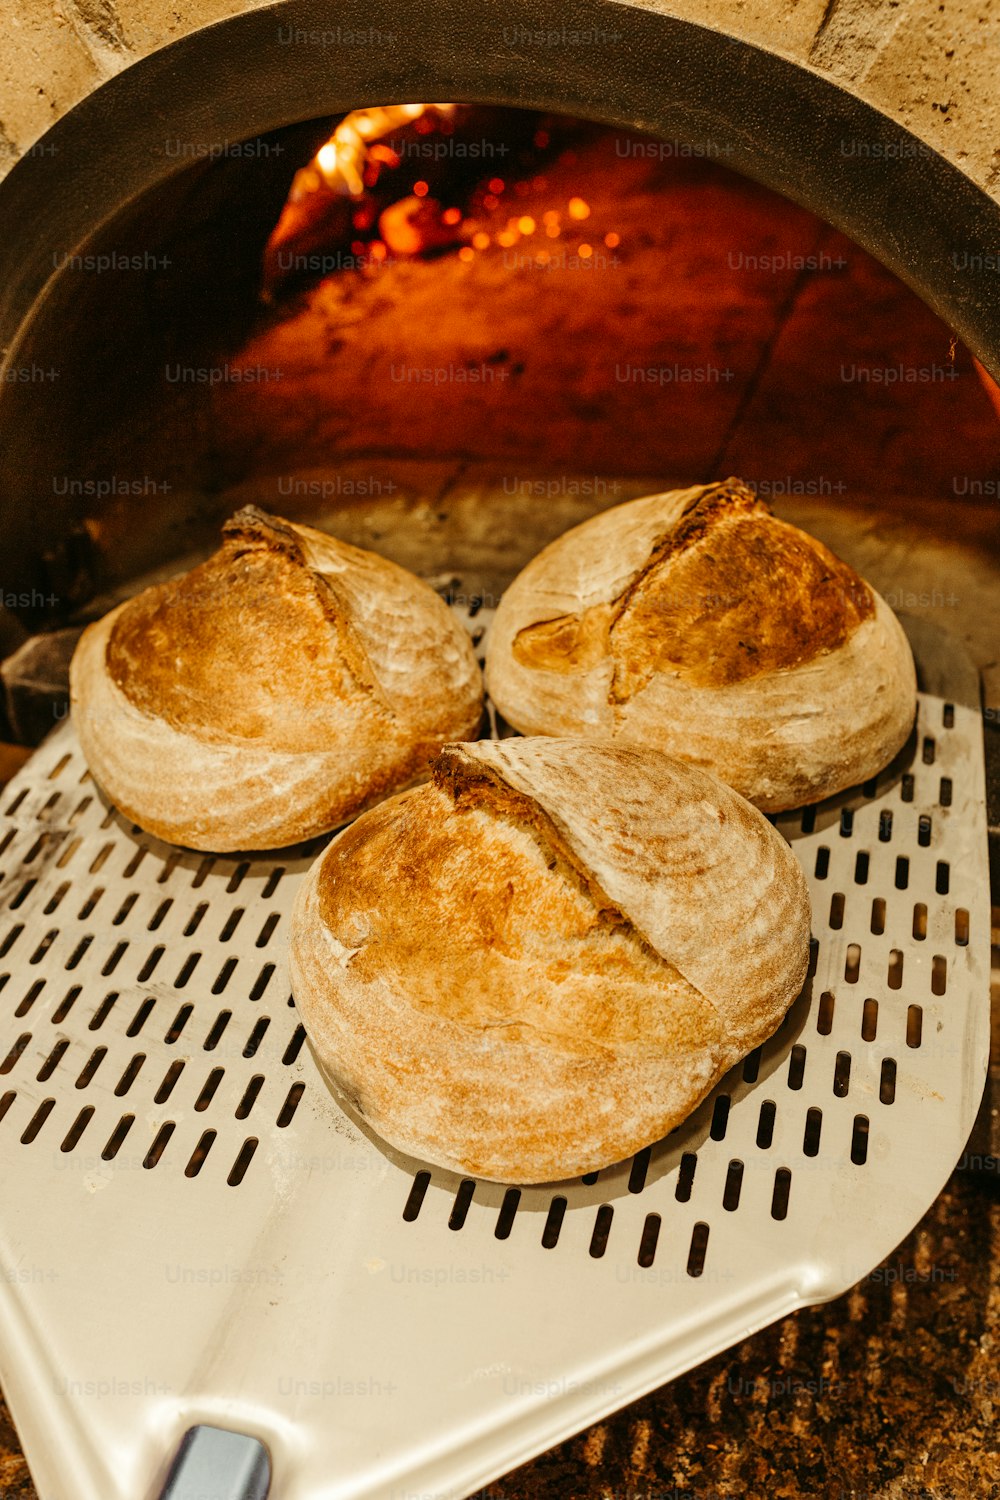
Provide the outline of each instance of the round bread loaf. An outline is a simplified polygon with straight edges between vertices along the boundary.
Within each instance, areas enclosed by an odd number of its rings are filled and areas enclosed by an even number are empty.
[[[486,684],[503,717],[524,734],[571,735],[647,744],[711,770],[765,811],[779,811],[821,799],[876,775],[905,743],[914,721],[916,682],[912,655],[898,620],[877,593],[819,541],[781,520],[738,479],[646,497],[606,510],[555,540],[524,568],[502,598],[487,640]]]
[[[646,748],[544,738],[447,746],[432,764],[432,781],[388,800],[343,831],[315,863],[300,888],[289,934],[294,997],[318,1061],[342,1094],[379,1135],[400,1150],[460,1172],[511,1183],[549,1181],[605,1167],[664,1135],[688,1115],[735,1062],[774,1031],[802,986],[808,961],[810,910],[804,876],[784,840],[758,811],[714,777]]]
[[[90,771],[125,815],[160,838],[206,850],[262,849],[285,845],[331,829],[376,800],[416,780],[442,742],[476,735],[482,711],[482,677],[467,634],[432,588],[397,565],[325,534],[248,507],[225,524],[223,546],[206,562],[171,582],[148,589],[85,630],[70,668],[73,718]]]

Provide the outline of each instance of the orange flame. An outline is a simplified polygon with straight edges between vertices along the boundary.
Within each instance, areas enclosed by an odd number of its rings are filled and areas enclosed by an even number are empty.
[[[352,111],[341,121],[330,138],[318,151],[310,164],[297,173],[291,188],[290,199],[295,202],[322,186],[339,195],[360,198],[365,188],[364,173],[370,161],[387,162],[393,154],[376,144],[394,131],[409,125],[430,109],[444,116],[451,115],[457,106],[447,103],[431,104],[413,103],[376,107]]]

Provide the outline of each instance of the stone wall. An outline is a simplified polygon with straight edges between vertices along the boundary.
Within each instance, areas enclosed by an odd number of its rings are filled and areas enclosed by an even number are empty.
[[[653,0],[648,7],[730,33],[826,74],[890,116],[941,153],[1000,201],[1000,90],[1000,9],[994,0],[774,0],[675,0],[669,5]],[[0,39],[0,174],[38,143],[52,124],[106,80],[150,52],[204,26],[253,7],[236,0],[9,0]]]

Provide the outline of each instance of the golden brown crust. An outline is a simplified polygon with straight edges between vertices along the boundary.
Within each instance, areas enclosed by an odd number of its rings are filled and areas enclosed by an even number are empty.
[[[462,1172],[513,1182],[547,1181],[609,1165],[669,1131],[691,1111],[733,1062],[772,1032],[803,982],[808,954],[809,908],[804,879],[786,844],[758,813],[714,779],[650,750],[547,738],[445,747],[433,768],[434,780],[367,812],[329,846],[302,884],[293,917],[289,953],[295,997],[317,1058],[336,1086],[378,1133],[401,1150]]]
[[[872,776],[901,748],[911,728],[915,704],[915,675],[909,647],[895,618],[869,585],[818,541],[777,518],[737,479],[722,484],[643,498],[601,513],[551,544],[523,570],[502,599],[487,644],[487,683],[495,703],[510,724],[527,734],[578,734],[654,745],[713,770],[762,808],[772,812],[818,799]]]
[[[592,1056],[611,1046],[656,1052],[675,1031],[671,1007],[651,1000],[704,1004],[697,991],[659,956],[611,904],[594,900],[591,885],[540,831],[545,817],[526,798],[512,797],[505,817],[492,797],[455,799],[438,785],[420,787],[373,811],[342,834],[323,865],[318,884],[318,910],[334,939],[346,947],[359,947],[351,973],[360,984],[378,980],[405,991],[410,1005],[467,1025],[505,1029],[506,1039],[546,1038],[568,1055]],[[708,1009],[706,1024],[718,1030]]]
[[[482,681],[468,636],[430,587],[390,562],[313,530],[247,508],[227,523],[222,548],[204,564],[170,583],[148,590],[87,629],[78,646],[70,672],[73,712],[84,753],[94,775],[124,812],[157,836],[198,848],[221,850],[277,847],[326,831],[419,776],[441,742],[476,735],[481,717]]]
[[[589,669],[605,655],[615,661],[608,701],[621,704],[643,688],[656,672],[668,671],[697,686],[724,686],[804,664],[819,654],[838,649],[875,609],[871,592],[857,574],[815,539],[773,517],[769,507],[739,481],[730,479],[688,504],[679,522],[654,542],[645,564],[618,598],[575,615],[567,615],[523,627],[514,638],[512,651],[523,666],[571,674]],[[762,588],[781,604],[768,609]]]
[[[128,603],[116,620],[107,647],[107,667],[115,683],[135,707],[178,728],[208,736],[266,741],[274,750],[306,752],[322,748],[342,725],[342,704],[353,701],[358,715],[388,724],[393,712],[375,680],[361,643],[332,584],[308,567],[290,528],[274,526],[265,514],[246,509],[226,524],[224,546],[207,561],[180,578],[149,589]],[[238,525],[250,512],[256,525]]]

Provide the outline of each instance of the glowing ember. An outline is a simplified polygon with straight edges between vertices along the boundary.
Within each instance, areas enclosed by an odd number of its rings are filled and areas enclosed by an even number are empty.
[[[397,201],[384,210],[377,221],[381,238],[394,256],[413,256],[446,249],[455,245],[460,236],[460,230],[456,220],[448,221],[438,202],[426,196],[419,197],[415,195]]]
[[[387,260],[457,252],[465,263],[484,251],[508,248],[544,232],[550,241],[559,239],[570,224],[592,218],[591,204],[577,195],[544,212],[538,196],[547,190],[547,179],[536,171],[530,152],[556,147],[557,130],[535,128],[528,117],[523,134],[503,147],[513,152],[509,176],[482,177],[483,141],[472,134],[497,129],[488,109],[452,104],[399,104],[353,111],[343,118],[307,165],[295,174],[281,215],[265,247],[262,294],[268,301],[279,287],[329,269],[338,269],[349,245],[354,269],[369,269]],[[503,201],[518,212],[500,218]],[[593,253],[589,244],[579,252],[584,259]],[[591,237],[602,235],[595,225]]]

